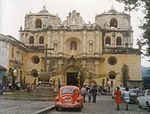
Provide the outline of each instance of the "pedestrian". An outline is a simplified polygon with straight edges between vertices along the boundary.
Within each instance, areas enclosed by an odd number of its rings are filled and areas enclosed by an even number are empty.
[[[94,85],[91,90],[92,96],[92,102],[95,103],[96,103],[97,90],[96,86]]]
[[[31,85],[28,83],[26,88],[28,93],[32,92],[31,91]]]
[[[119,106],[122,102],[122,94],[119,87],[117,87],[117,91],[116,89],[114,96],[115,94],[114,99],[115,97],[115,101],[117,105],[117,106],[116,110],[120,110],[120,107]]]
[[[89,86],[87,90],[88,101],[90,104],[91,101],[92,93],[91,89],[92,90],[90,86]]]
[[[18,91],[19,90],[21,89],[21,85],[19,81],[17,84]]]
[[[126,105],[126,112],[128,109],[128,104],[130,101],[130,93],[128,87],[126,87],[125,91],[123,93],[123,99]]]
[[[12,88],[12,83],[9,83],[8,86],[9,86],[9,90],[13,89]]]
[[[84,98],[84,103],[87,102],[85,100],[86,94],[86,92],[87,94],[86,89],[84,85],[81,89],[81,94]]]

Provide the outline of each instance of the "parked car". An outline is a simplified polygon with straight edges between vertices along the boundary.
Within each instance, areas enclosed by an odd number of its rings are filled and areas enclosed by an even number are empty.
[[[130,103],[137,103],[137,99],[139,91],[139,89],[132,88],[134,89],[129,89],[130,95]]]
[[[150,89],[148,89],[143,92],[143,96],[137,97],[137,101],[138,101],[139,108],[144,107],[146,107],[149,112],[150,112]]]
[[[65,86],[61,87],[57,96],[55,99],[55,107],[56,111],[57,111],[63,108],[76,108],[80,110],[83,108],[84,99],[80,92],[80,89],[78,87],[74,86]]]

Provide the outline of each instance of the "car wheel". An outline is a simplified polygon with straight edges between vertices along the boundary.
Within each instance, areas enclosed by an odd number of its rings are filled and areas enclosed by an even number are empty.
[[[55,107],[55,110],[58,111],[59,111],[59,107]]]
[[[83,108],[78,108],[78,111],[81,111],[82,109]]]
[[[141,104],[140,106],[139,101],[137,101],[138,108],[140,109],[141,108]]]
[[[147,111],[150,112],[150,105],[148,101],[146,103]]]

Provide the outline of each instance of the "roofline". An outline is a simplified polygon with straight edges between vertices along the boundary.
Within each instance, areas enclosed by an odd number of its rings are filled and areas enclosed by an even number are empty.
[[[12,36],[11,35],[6,35],[6,37],[10,39],[7,39],[12,41],[14,40],[16,42],[21,46],[26,49],[28,50],[28,46],[27,46],[23,43],[18,40]],[[13,39],[13,40],[12,40],[12,39]]]
[[[107,15],[125,15],[129,17],[130,19],[131,17],[131,16],[125,13],[101,13],[103,14],[96,15],[95,18],[98,17],[104,16]]]

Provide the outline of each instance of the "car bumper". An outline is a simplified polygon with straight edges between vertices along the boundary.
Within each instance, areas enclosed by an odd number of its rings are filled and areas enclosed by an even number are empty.
[[[55,107],[68,108],[82,108],[82,104],[78,103],[74,104],[67,104],[57,103],[56,102]]]

